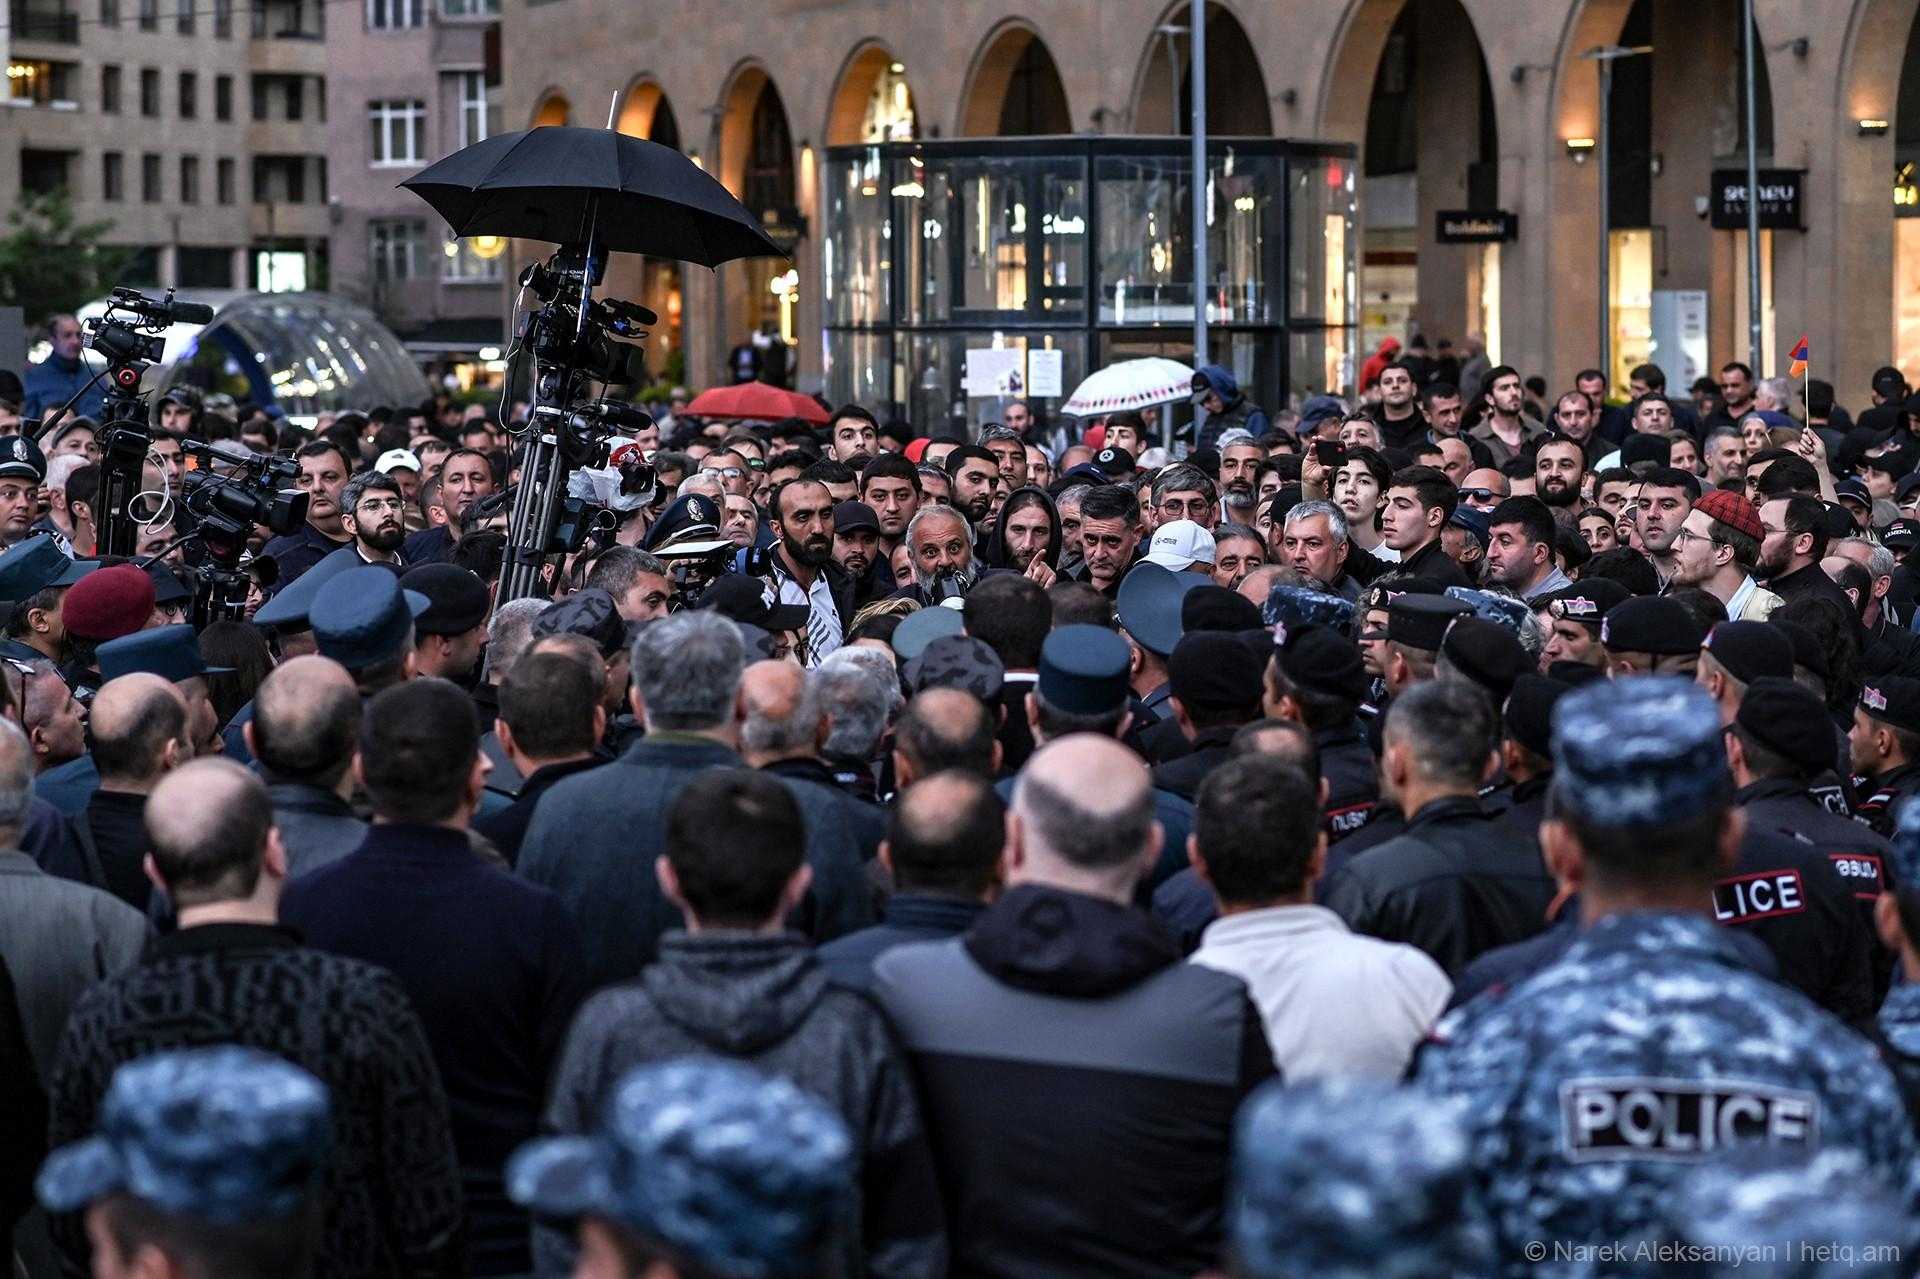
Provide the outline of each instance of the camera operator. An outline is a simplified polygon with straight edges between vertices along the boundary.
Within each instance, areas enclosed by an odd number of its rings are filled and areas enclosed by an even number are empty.
[[[158,403],[156,422],[158,431],[162,437],[170,437],[176,441],[192,436],[199,437],[201,424],[201,401],[199,393],[191,386],[179,385],[168,389]]]
[[[352,538],[356,552],[364,562],[405,565],[399,550],[407,535],[404,525],[405,497],[398,482],[377,470],[356,474],[344,487],[340,500],[342,527]]]
[[[262,553],[274,559],[279,572],[275,592],[283,589],[329,554],[352,543],[342,520],[341,498],[353,465],[337,443],[322,439],[301,447],[295,455],[300,467],[298,486],[310,495],[305,522],[296,532],[268,541]]]
[[[770,497],[769,522],[778,542],[765,555],[766,573],[777,583],[777,597],[780,604],[806,606],[810,611],[807,627],[807,664],[813,667],[842,644],[853,615],[854,584],[849,574],[833,559],[833,498],[825,483],[801,478],[779,486]]]

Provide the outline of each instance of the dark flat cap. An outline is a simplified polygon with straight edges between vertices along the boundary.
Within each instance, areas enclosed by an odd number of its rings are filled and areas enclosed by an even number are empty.
[[[1201,631],[1222,631],[1233,632],[1259,628],[1263,625],[1261,610],[1249,600],[1235,591],[1209,583],[1189,590],[1182,603],[1181,622],[1183,631],[1189,634]]]
[[[1740,729],[1762,745],[1799,767],[1803,774],[1811,775],[1832,767],[1836,758],[1836,734],[1821,697],[1788,678],[1762,676],[1751,681],[1735,718]]]
[[[314,597],[307,614],[320,654],[335,660],[352,672],[392,659],[403,650],[412,631],[414,618],[428,607],[428,599],[416,592],[403,590],[393,572],[373,564],[347,570],[331,577]]]
[[[24,601],[46,588],[72,585],[100,564],[96,561],[74,561],[59,549],[51,535],[41,534],[24,539],[0,554],[0,601]]]
[[[173,683],[200,676],[231,671],[231,667],[211,667],[204,661],[193,626],[179,624],[135,632],[100,645],[96,653],[103,682],[134,673],[152,673]]]
[[[415,627],[418,634],[450,636],[465,634],[481,624],[491,608],[491,595],[484,581],[472,570],[449,563],[428,563],[409,569],[400,579],[401,588],[424,595],[430,601],[427,609],[415,618]]]
[[[1167,660],[1172,695],[1189,707],[1216,710],[1256,709],[1260,702],[1264,672],[1262,660],[1237,635],[1220,632],[1204,632],[1183,636]]]
[[[1163,658],[1170,653],[1182,635],[1182,609],[1185,596],[1189,591],[1208,584],[1208,579],[1197,574],[1172,572],[1157,565],[1143,562],[1134,566],[1123,579],[1116,598],[1118,620],[1127,633],[1143,648]]]
[[[1578,622],[1597,631],[1609,610],[1633,597],[1621,583],[1608,578],[1590,578],[1537,598],[1533,602],[1555,618]]]
[[[1123,707],[1128,700],[1131,651],[1124,640],[1107,628],[1077,623],[1055,629],[1043,644],[1038,671],[1037,692],[1051,706],[1068,713],[1094,715],[1111,713]]]
[[[1470,615],[1473,609],[1465,602],[1444,596],[1409,594],[1394,596],[1388,606],[1387,639],[1407,647],[1437,653],[1448,628],[1458,619]]]
[[[1342,632],[1326,626],[1293,627],[1276,646],[1273,654],[1280,673],[1288,682],[1305,690],[1360,701],[1367,695],[1368,680],[1359,647]]]
[[[1704,636],[1699,624],[1683,605],[1669,598],[1656,596],[1636,596],[1610,609],[1603,619],[1599,637],[1602,644],[1615,652],[1634,652],[1660,656],[1695,654]]]
[[[880,532],[877,514],[871,506],[865,502],[849,500],[836,504],[833,511],[835,533],[843,533],[861,530]]]
[[[1489,693],[1497,704],[1510,693],[1516,680],[1537,666],[1513,631],[1502,625],[1479,617],[1462,617],[1447,629],[1439,651],[1457,671]]]
[[[532,633],[536,638],[560,634],[577,634],[594,642],[604,659],[612,657],[624,649],[629,639],[630,629],[619,614],[611,593],[599,588],[586,588],[571,595],[564,600],[550,604],[534,617]]]
[[[1920,678],[1886,675],[1869,680],[1862,689],[1858,704],[1869,716],[1893,727],[1920,733]]]
[[[1766,622],[1752,621],[1727,621],[1712,627],[1703,647],[1732,677],[1746,684],[1763,677],[1792,678],[1794,665],[1792,642],[1782,631]]]
[[[1551,677],[1524,673],[1514,683],[1504,705],[1503,720],[1505,733],[1508,738],[1537,755],[1548,758],[1551,754],[1551,727],[1553,710],[1561,697],[1573,690],[1574,685]]]
[[[1796,667],[1804,667],[1824,680],[1829,678],[1829,660],[1819,635],[1810,628],[1800,623],[1784,619],[1775,621],[1770,619],[1769,623],[1786,635],[1793,650],[1793,659]]]

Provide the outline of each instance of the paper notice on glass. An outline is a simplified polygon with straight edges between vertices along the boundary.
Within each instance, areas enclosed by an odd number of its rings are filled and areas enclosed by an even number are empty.
[[[1016,349],[987,348],[983,349],[968,349],[966,353],[966,392],[971,397],[1019,396],[1026,394],[1022,352]]]
[[[1063,351],[1059,349],[1036,349],[1029,350],[1027,357],[1028,383],[1027,394],[1036,398],[1057,398],[1063,394]]]

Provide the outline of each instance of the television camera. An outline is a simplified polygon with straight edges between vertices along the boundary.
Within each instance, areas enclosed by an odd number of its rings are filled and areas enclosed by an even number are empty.
[[[179,503],[194,520],[193,530],[169,544],[169,548],[198,542],[206,554],[194,570],[194,625],[203,627],[213,621],[243,617],[249,582],[240,565],[255,526],[263,526],[277,536],[296,532],[305,521],[310,494],[295,487],[299,464],[292,459],[224,452],[202,441],[186,440],[181,444],[184,455],[198,464],[184,474]]]

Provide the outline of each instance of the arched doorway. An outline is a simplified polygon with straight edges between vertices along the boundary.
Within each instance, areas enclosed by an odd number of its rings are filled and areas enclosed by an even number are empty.
[[[1439,212],[1457,210],[1493,211],[1499,207],[1498,136],[1493,95],[1483,52],[1470,17],[1458,0],[1409,0],[1394,12],[1379,4],[1355,18],[1348,39],[1379,44],[1366,84],[1364,114],[1350,93],[1344,117],[1362,138],[1362,201],[1366,211],[1361,250],[1360,309],[1362,355],[1390,338],[1408,346],[1415,335],[1426,339],[1431,354],[1443,338],[1462,350],[1469,335],[1481,336],[1495,353],[1499,347],[1501,245],[1440,243],[1437,226]],[[1346,75],[1366,64],[1349,55]]]
[[[1271,136],[1272,128],[1269,102],[1259,59],[1241,23],[1223,4],[1211,3],[1207,7],[1206,64],[1208,133],[1217,136]],[[1191,7],[1183,4],[1169,11],[1157,27],[1143,54],[1132,114],[1134,132],[1152,134],[1186,134],[1191,132],[1192,93],[1190,84],[1191,38],[1188,22]]]
[[[793,139],[782,97],[764,70],[750,66],[739,72],[726,96],[721,129],[720,179],[758,219],[773,239],[797,259],[802,230]],[[799,299],[799,276],[787,260],[757,257],[721,268],[723,339],[728,351],[728,376],[734,380],[760,380],[783,386],[791,384],[793,355],[797,344],[796,316]]]
[[[875,42],[861,47],[845,65],[832,98],[825,134],[829,146],[911,140],[919,135],[915,107],[904,64],[889,49]]]
[[[1894,174],[1893,205],[1894,220],[1893,363],[1907,375],[1909,382],[1920,382],[1920,12],[1911,22],[1900,67],[1898,95],[1892,121]]]
[[[608,290],[617,296],[630,297],[651,309],[659,317],[646,343],[648,367],[675,384],[684,381],[684,293],[680,262],[670,259],[638,258],[629,267],[617,260],[609,265]],[[680,135],[673,108],[660,83],[650,78],[641,78],[629,87],[614,123],[618,132],[680,150]]]
[[[977,56],[963,100],[959,131],[962,136],[1017,136],[1063,134],[1072,132],[1072,118],[1059,71],[1046,45],[1030,27],[1016,25],[1001,29]]]
[[[626,94],[616,120],[616,131],[630,136],[645,139],[680,150],[680,136],[676,118],[670,102],[659,83],[650,79],[643,79],[631,86]]]
[[[551,92],[542,99],[532,115],[531,127],[562,126],[571,124],[571,109],[569,100],[561,93]]]

